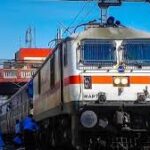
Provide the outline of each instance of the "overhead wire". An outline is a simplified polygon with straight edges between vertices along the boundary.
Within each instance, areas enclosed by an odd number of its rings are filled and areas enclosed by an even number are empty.
[[[94,7],[98,7],[96,5],[98,4],[94,4],[93,7],[90,8],[86,13],[83,18],[79,23],[79,24],[83,22],[83,21],[89,17],[89,14],[93,12],[94,11]]]
[[[63,33],[64,36],[65,32],[69,30],[69,29],[74,23],[83,11],[86,7],[87,6],[87,2],[84,2],[84,4],[81,9],[74,18],[73,20]]]
[[[85,15],[85,17],[83,17],[83,19],[79,22],[83,22],[84,19],[88,17],[90,13],[93,13],[91,12],[95,9],[92,9],[97,5],[95,5],[90,9],[89,10]],[[74,44],[76,40],[77,40],[81,33],[81,31],[76,37],[73,43],[71,44]],[[74,32],[73,30],[72,33]]]
[[[63,33],[62,35],[64,35],[67,30],[71,35],[74,31],[75,27],[71,27],[73,24],[77,19],[83,11],[87,6],[89,3],[92,4],[89,0],[89,2],[87,1],[85,1],[85,4],[82,8],[74,18],[74,19],[71,23],[66,29]],[[78,24],[82,24],[80,23],[82,22],[88,17],[90,16],[88,15],[94,11],[94,7],[96,7],[96,5],[93,5],[93,7],[89,9],[88,10],[88,11],[82,18]],[[70,32],[69,29],[72,28],[74,29]]]
[[[81,14],[82,12],[83,14],[83,12],[87,7],[90,2],[91,5],[91,2],[89,1],[84,1],[84,4],[81,9],[76,15],[73,20],[69,25],[67,28],[65,25],[65,30],[63,31],[62,36],[67,32],[69,32],[69,34],[72,34],[74,30],[75,27],[72,27],[72,26]],[[89,11],[85,13],[85,14],[80,21],[79,24],[89,16],[89,14],[93,12],[95,10],[93,9],[95,6],[95,5],[91,8],[87,10]],[[73,28],[72,32],[71,30],[70,32],[70,28]],[[58,23],[61,24],[62,26],[62,23]],[[78,34],[77,38],[79,36]],[[64,28],[64,25],[63,26]]]
[[[62,37],[66,32],[70,32],[68,33],[71,34],[73,33],[69,31],[71,30],[69,30],[73,24],[77,19],[83,11],[85,8],[87,4],[88,3],[84,3],[84,4],[81,9],[74,18],[73,20],[67,28],[63,23],[59,22],[60,25],[64,27],[62,28],[66,28],[65,29],[62,34]],[[55,43],[55,41],[57,38],[58,37],[54,38],[54,40],[51,40],[48,44],[49,47],[50,44],[49,43],[52,41],[54,41]],[[55,35],[57,36],[57,34]],[[55,47],[55,44],[54,45]]]
[[[94,11],[94,7],[97,5],[92,5],[94,6],[90,8],[82,18],[78,24],[82,24],[80,23],[84,22],[84,20],[88,18],[90,13],[92,13]],[[72,32],[73,34],[74,29]]]

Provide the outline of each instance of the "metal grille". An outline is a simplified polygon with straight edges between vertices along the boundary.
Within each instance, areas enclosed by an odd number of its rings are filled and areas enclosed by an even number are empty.
[[[115,60],[114,49],[115,51],[113,41],[101,40],[85,40],[83,41],[82,42],[82,47],[80,55],[81,56],[81,60],[83,64],[93,65],[94,64],[98,64],[103,62],[103,64],[106,63],[110,63],[108,62],[112,63]]]
[[[126,63],[131,64],[134,62],[135,63],[146,64],[144,65],[149,64],[150,64],[150,41],[148,40],[126,40],[123,45],[124,47],[124,59]]]
[[[135,147],[137,143],[137,140],[133,138],[119,137],[115,137],[117,138],[112,138],[112,142],[111,142],[110,146],[112,150],[128,150]]]

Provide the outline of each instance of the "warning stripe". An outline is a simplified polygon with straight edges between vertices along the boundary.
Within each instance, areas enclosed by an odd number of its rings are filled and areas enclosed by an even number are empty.
[[[128,78],[130,79],[129,80],[131,84],[150,84],[150,76],[132,76]]]
[[[92,82],[92,84],[113,84],[113,77],[115,76],[91,76]],[[150,76],[128,76],[129,78],[129,83],[132,84],[150,84]],[[75,76],[70,76],[68,80],[68,78],[65,79],[65,81],[69,81],[65,84],[80,84],[84,83],[84,76],[77,75]],[[121,77],[123,77],[122,75]]]

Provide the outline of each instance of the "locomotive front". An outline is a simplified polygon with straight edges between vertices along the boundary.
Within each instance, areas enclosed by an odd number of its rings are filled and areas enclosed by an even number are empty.
[[[108,149],[117,149],[124,148],[131,149],[148,147],[149,139],[150,121],[149,117],[150,113],[150,75],[149,77],[150,69],[150,34],[148,33],[119,26],[112,27],[108,26],[103,26],[90,25],[85,31],[75,36],[71,43],[73,52],[70,58],[70,64],[72,73],[71,73],[69,89],[72,101],[75,101],[75,106],[77,109],[77,119],[76,117],[78,133],[74,130],[74,134],[79,137],[78,142],[84,144],[85,149],[86,148],[96,149],[99,144],[99,148]]]

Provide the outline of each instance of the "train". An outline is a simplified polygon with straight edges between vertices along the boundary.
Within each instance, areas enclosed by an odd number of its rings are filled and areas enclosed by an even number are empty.
[[[59,40],[51,55],[45,61],[41,67],[37,71],[29,83],[24,86],[4,104],[0,106],[1,113],[0,116],[0,125],[3,133],[12,133],[15,121],[15,119],[23,119],[25,116],[33,111],[34,119],[38,122],[40,129],[37,140],[38,139],[42,150],[46,150],[50,147],[57,148],[65,148],[80,150],[97,150],[101,149],[118,150],[137,149],[142,150],[150,148],[150,62],[150,33],[139,30],[126,27],[120,24],[121,23],[110,16],[105,24],[92,22],[85,24],[84,31],[76,32],[64,39]]]

